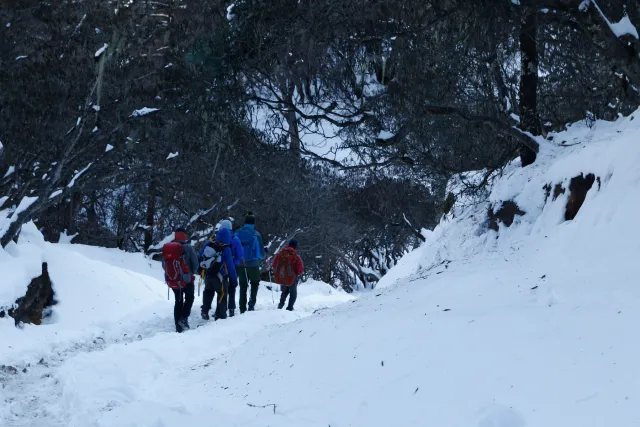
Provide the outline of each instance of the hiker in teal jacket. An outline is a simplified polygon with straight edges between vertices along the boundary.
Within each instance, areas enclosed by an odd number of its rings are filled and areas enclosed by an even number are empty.
[[[262,237],[255,229],[255,217],[252,212],[248,212],[245,221],[245,225],[236,231],[235,236],[239,239],[242,244],[244,255],[244,261],[237,267],[238,277],[240,285],[240,299],[239,297],[240,312],[243,313],[247,310],[247,294],[249,283],[251,287],[250,296],[248,303],[248,310],[253,311],[255,307],[260,280],[260,263],[264,259],[266,254]]]

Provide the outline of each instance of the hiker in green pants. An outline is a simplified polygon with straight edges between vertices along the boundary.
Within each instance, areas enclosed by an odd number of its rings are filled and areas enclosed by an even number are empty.
[[[244,226],[236,231],[235,236],[241,241],[244,253],[244,264],[237,267],[240,286],[240,291],[239,304],[241,313],[247,312],[247,294],[249,283],[251,287],[250,296],[248,303],[248,310],[253,312],[256,302],[260,279],[260,262],[265,256],[264,244],[261,234],[255,230],[255,217],[252,212],[249,212],[245,218]]]

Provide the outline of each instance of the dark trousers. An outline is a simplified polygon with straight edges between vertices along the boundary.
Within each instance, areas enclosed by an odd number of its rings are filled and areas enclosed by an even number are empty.
[[[222,319],[226,318],[227,302],[227,281],[223,279],[217,274],[212,276],[207,276],[205,279],[205,289],[203,293],[203,302],[202,311],[208,313],[211,309],[213,300],[217,293],[215,316],[215,319]]]
[[[240,291],[239,304],[241,313],[244,313],[247,309],[247,294],[249,283],[251,287],[250,294],[250,298],[248,302],[249,310],[253,310],[256,303],[257,296],[260,280],[260,267],[238,267],[238,276],[240,284]]]
[[[228,281],[227,290],[228,288],[228,309],[231,310],[235,310],[236,308],[236,291],[238,286],[238,282],[237,281],[233,281],[226,277],[224,281]]]
[[[190,315],[192,307],[194,300],[194,290],[195,288],[193,283],[192,283],[181,289],[172,289],[175,296],[174,313],[174,320],[177,327],[179,322],[182,319],[187,319]]]
[[[289,297],[289,302],[287,308],[288,310],[292,310],[294,305],[297,298],[297,281],[295,284],[290,286],[286,286],[282,285],[281,288],[282,291],[280,301],[278,307],[279,309],[283,308],[286,301],[287,297]]]

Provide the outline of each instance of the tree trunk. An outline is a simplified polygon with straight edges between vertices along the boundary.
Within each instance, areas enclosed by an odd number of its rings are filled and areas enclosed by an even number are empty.
[[[523,1],[523,14],[519,38],[520,42],[521,60],[521,76],[519,92],[519,97],[521,121],[521,129],[535,136],[540,135],[541,128],[537,110],[538,63],[537,36],[537,8],[527,5],[528,1]],[[523,167],[532,164],[536,159],[536,152],[529,147],[522,145],[520,149],[520,155]]]
[[[300,142],[300,138],[297,119],[295,111],[292,109],[285,113],[287,122],[289,128],[290,142],[290,149],[293,154],[300,157],[300,150],[301,146]]]
[[[146,219],[146,227],[144,234],[144,248],[145,252],[152,246],[153,242],[153,230],[155,223],[156,208],[157,206],[156,202],[157,192],[157,182],[154,180],[152,180],[149,185],[148,192],[148,199]]]
[[[77,194],[72,194],[69,198],[69,202],[68,209],[65,220],[66,231],[67,235],[72,235],[77,232],[76,219],[78,213],[82,207],[83,195],[79,193],[75,193]]]
[[[300,153],[301,144],[297,117],[294,104],[295,82],[292,77],[286,78],[286,74],[281,77],[279,86],[284,104],[285,110],[283,114],[287,123],[290,142],[290,151],[295,155],[299,157]]]

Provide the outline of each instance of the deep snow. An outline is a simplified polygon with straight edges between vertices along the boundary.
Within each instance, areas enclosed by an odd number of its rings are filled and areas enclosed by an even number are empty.
[[[21,367],[33,360],[25,373],[2,375],[0,426],[143,426],[164,427],[200,425],[259,427],[433,426],[474,427],[634,426],[640,424],[640,376],[638,342],[640,226],[637,221],[640,204],[640,121],[629,116],[614,123],[596,122],[594,129],[577,123],[550,142],[542,140],[538,162],[524,169],[515,162],[496,180],[487,202],[466,208],[464,199],[427,237],[426,243],[408,255],[381,280],[377,289],[354,298],[320,283],[302,284],[296,313],[274,310],[270,292],[262,287],[258,311],[177,334],[171,331],[170,309],[158,266],[142,257],[75,245],[52,245],[39,241],[35,229],[0,258],[0,265],[11,255],[24,262],[24,270],[37,267],[42,257],[67,266],[82,265],[62,292],[54,324],[18,330],[0,319],[0,332],[17,351],[2,349],[0,363]],[[568,192],[545,199],[545,184],[568,186],[570,179],[581,173],[599,176],[574,221],[563,221]],[[526,214],[497,232],[487,228],[487,209],[513,199]],[[98,292],[105,302],[92,306],[96,322],[86,323],[87,312],[75,305],[89,304]],[[24,257],[33,250],[41,251],[33,263]],[[92,268],[107,274],[88,274]],[[30,276],[23,271],[15,280]]]

